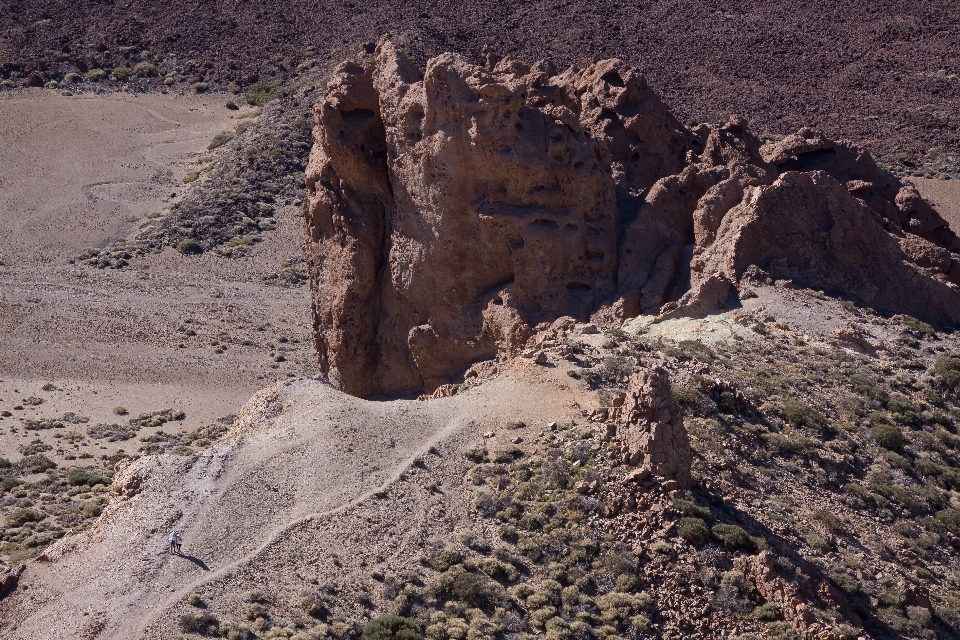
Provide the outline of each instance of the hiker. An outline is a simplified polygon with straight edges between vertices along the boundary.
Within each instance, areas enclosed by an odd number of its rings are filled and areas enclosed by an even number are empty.
[[[169,539],[169,554],[173,554],[176,551],[178,551],[177,546],[178,534],[176,531],[172,531],[169,536],[168,541]]]
[[[180,533],[177,533],[175,538],[176,550],[177,554],[181,554],[182,537]]]

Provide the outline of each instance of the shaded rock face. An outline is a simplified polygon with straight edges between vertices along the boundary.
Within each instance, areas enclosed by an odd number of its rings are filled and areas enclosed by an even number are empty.
[[[736,116],[721,126],[685,129],[633,68],[613,59],[557,73],[551,64],[489,59],[484,68],[447,53],[429,61],[423,75],[388,42],[381,42],[372,61],[343,63],[334,73],[327,98],[315,106],[315,142],[306,175],[305,252],[310,270],[314,332],[321,370],[337,388],[358,396],[428,391],[451,382],[474,362],[519,354],[539,326],[564,315],[610,327],[638,314],[701,315],[727,305],[742,279],[758,272],[829,291],[879,309],[907,313],[938,323],[960,323],[958,238],[914,189],[879,169],[867,153],[806,130],[764,146]]]
[[[617,430],[624,450],[624,457],[629,464],[643,467],[659,478],[676,483],[677,488],[688,489],[691,484],[691,452],[689,439],[683,422],[682,411],[672,396],[668,372],[663,367],[636,367],[629,381],[625,400],[620,414],[622,423]]]

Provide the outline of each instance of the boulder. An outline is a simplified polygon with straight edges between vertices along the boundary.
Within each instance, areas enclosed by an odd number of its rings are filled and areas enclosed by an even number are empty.
[[[16,590],[21,576],[26,569],[26,565],[21,563],[15,566],[7,568],[0,576],[0,600]]]
[[[632,472],[630,479],[638,482],[646,476],[648,471],[663,481],[675,481],[680,489],[688,489],[691,485],[691,452],[689,440],[683,421],[682,412],[672,395],[668,372],[664,367],[655,366],[637,366],[629,380],[626,397],[621,414],[621,425],[616,431],[625,450],[625,457],[631,465],[643,467],[639,472]]]

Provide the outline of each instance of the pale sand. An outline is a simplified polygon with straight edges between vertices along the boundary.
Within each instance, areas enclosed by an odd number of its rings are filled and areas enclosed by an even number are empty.
[[[171,427],[193,429],[237,410],[256,390],[290,373],[316,373],[308,332],[308,296],[305,287],[287,289],[263,284],[262,275],[277,271],[282,260],[300,253],[299,208],[278,207],[276,231],[267,232],[248,257],[230,260],[210,254],[186,259],[172,250],[133,261],[137,267],[120,271],[102,270],[71,263],[87,246],[103,247],[136,234],[149,213],[169,207],[171,194],[184,194],[183,175],[196,170],[213,135],[235,127],[237,113],[225,109],[226,96],[111,95],[66,97],[44,89],[4,93],[0,101],[0,256],[0,354],[0,410],[13,411],[13,417],[0,418],[0,456],[18,459],[17,446],[38,436],[19,429],[22,417],[58,417],[68,410],[91,418],[91,422],[125,422],[111,411],[120,404],[134,415],[167,407],[185,409],[188,419]],[[113,443],[90,442],[73,451],[101,455],[122,447],[133,454],[139,442]],[[39,407],[11,410],[32,395],[45,400]],[[275,364],[272,356],[281,347],[288,361]],[[38,435],[59,449],[50,430]],[[227,346],[225,353],[215,354],[214,340]],[[41,391],[48,382],[63,391]],[[181,327],[196,330],[197,336],[186,336]]]

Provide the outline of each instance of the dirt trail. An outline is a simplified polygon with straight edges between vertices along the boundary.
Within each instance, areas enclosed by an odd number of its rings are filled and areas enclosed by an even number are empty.
[[[588,401],[559,378],[559,372],[518,366],[498,378],[455,397],[428,401],[371,402],[347,396],[309,378],[284,387],[262,407],[261,416],[241,440],[190,458],[158,456],[138,459],[141,492],[130,500],[116,500],[92,530],[61,542],[50,553],[56,562],[32,564],[25,579],[28,590],[0,605],[0,617],[11,622],[0,631],[0,638],[75,638],[91,619],[104,627],[98,638],[165,638],[176,629],[188,595],[198,592],[223,618],[241,619],[247,593],[260,589],[278,602],[297,603],[308,576],[336,578],[380,568],[409,566],[432,537],[448,533],[454,522],[468,522],[469,492],[463,483],[465,449],[480,443],[482,430],[498,431],[492,446],[505,445],[509,436],[501,428],[508,420],[521,419],[541,430],[547,421],[572,417],[575,400]],[[167,535],[172,527],[185,532],[184,557],[167,555]],[[331,563],[331,553],[344,560]]]

